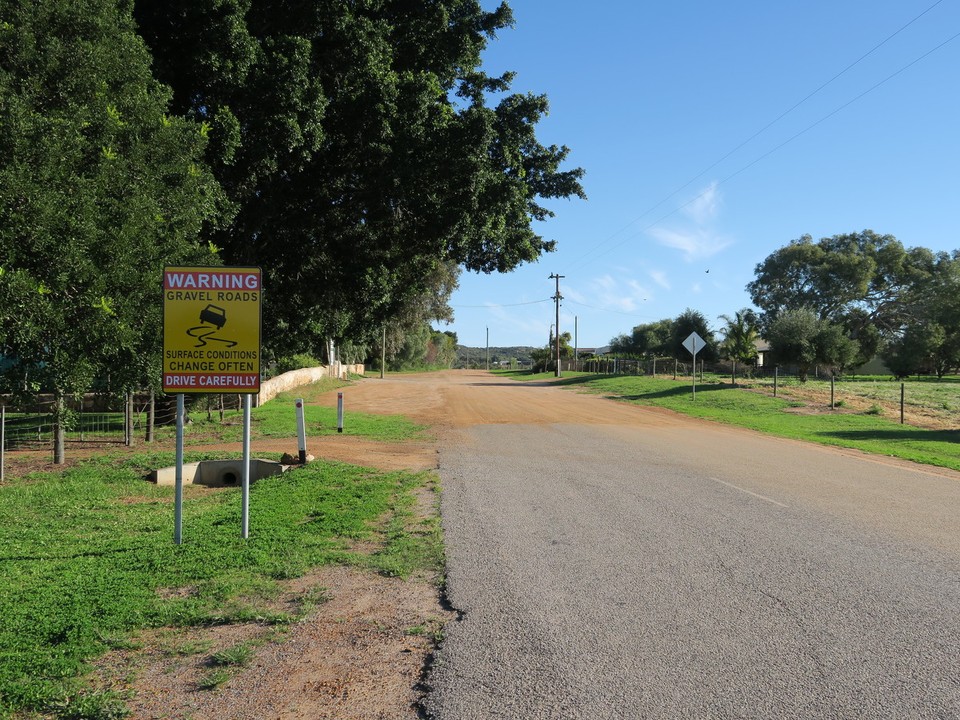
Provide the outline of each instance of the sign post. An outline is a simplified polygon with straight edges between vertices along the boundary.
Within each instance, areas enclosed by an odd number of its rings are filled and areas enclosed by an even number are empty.
[[[250,467],[250,396],[260,392],[260,357],[262,275],[259,267],[164,267],[163,391],[177,394],[177,452],[174,542],[180,545],[182,541],[183,452],[184,398],[185,393],[244,393],[243,488],[242,536],[247,538]]]
[[[697,353],[705,347],[706,343],[695,330],[683,341],[683,345],[693,356],[693,397],[695,400],[696,392],[696,359]]]

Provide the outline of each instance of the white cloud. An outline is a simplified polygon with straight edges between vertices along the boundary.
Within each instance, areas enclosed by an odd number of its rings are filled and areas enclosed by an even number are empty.
[[[688,262],[713,256],[730,245],[731,241],[706,229],[698,228],[687,230],[675,230],[660,228],[654,228],[650,232],[658,242],[662,245],[680,250]]]
[[[659,270],[650,270],[648,273],[655,283],[666,290],[670,290],[671,286],[666,273]]]
[[[712,226],[722,203],[722,199],[715,182],[682,209],[691,222],[671,227],[655,227],[649,231],[655,240],[663,246],[680,250],[688,263],[713,256],[732,244],[731,240],[717,233]]]
[[[641,282],[632,278],[619,279],[607,274],[592,279],[584,300],[578,301],[591,306],[603,309],[631,313],[636,311],[642,302],[650,296],[650,292]]]
[[[721,202],[721,198],[717,190],[717,183],[715,180],[711,185],[692,201],[684,207],[684,213],[689,217],[698,225],[702,226],[714,219],[717,214]]]

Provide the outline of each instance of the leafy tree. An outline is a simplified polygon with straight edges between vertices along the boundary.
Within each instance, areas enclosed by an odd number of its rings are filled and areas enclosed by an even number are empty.
[[[759,322],[755,313],[747,307],[734,314],[732,318],[724,314],[719,317],[727,323],[724,332],[724,339],[720,347],[721,353],[733,362],[733,384],[736,385],[736,371],[737,363],[751,364],[756,362],[758,355],[756,342],[759,338]]]
[[[718,344],[703,314],[688,308],[672,321],[670,338],[665,348],[670,355],[677,359],[691,358],[690,354],[683,344],[686,339],[693,332],[697,332],[707,345],[697,352],[696,359],[700,360],[713,361],[719,358]]]
[[[802,308],[782,312],[768,326],[766,336],[771,345],[774,358],[778,363],[796,364],[800,381],[806,382],[810,367],[816,364],[827,365],[841,372],[857,355],[857,344],[847,336],[842,327],[821,318],[811,309]]]
[[[552,216],[539,199],[583,196],[580,170],[559,170],[569,151],[537,142],[534,128],[548,109],[544,96],[507,93],[512,76],[489,77],[480,70],[481,52],[495,33],[513,22],[508,5],[484,12],[477,0],[319,2],[294,4],[272,0],[173,0],[162,3],[137,0],[136,16],[156,59],[157,77],[173,87],[177,110],[211,126],[211,156],[217,175],[239,212],[231,226],[209,234],[228,262],[261,264],[266,274],[264,342],[286,353],[328,337],[362,342],[378,337],[383,323],[397,317],[409,300],[429,291],[429,276],[447,262],[478,272],[508,271],[553,249],[553,243],[534,233],[532,223]]]
[[[610,345],[614,353],[642,356],[654,356],[667,354],[673,326],[673,320],[665,319],[652,323],[642,324],[634,327],[630,335],[621,335],[611,340]]]
[[[548,344],[545,347],[531,351],[534,372],[546,371],[552,369],[556,369],[557,359],[557,339],[552,330],[551,331]],[[569,332],[564,332],[559,335],[560,347],[560,356],[561,360],[569,360],[573,358],[574,354],[574,350],[571,344],[573,335]]]
[[[859,353],[859,344],[849,337],[843,327],[822,319],[818,324],[818,331],[814,339],[816,351],[815,359],[818,364],[828,366],[833,374],[841,374],[857,360]]]
[[[425,358],[426,367],[452,368],[457,358],[457,336],[455,332],[449,331],[432,331]],[[498,357],[492,356],[490,361],[494,363]]]
[[[786,310],[806,308],[814,311],[818,317],[836,322],[845,322],[852,337],[857,338],[861,330],[872,325],[882,331],[894,330],[901,324],[907,305],[905,301],[909,289],[929,275],[934,259],[932,253],[924,248],[907,249],[891,235],[878,235],[870,229],[861,232],[834,236],[816,241],[807,234],[777,250],[755,268],[756,279],[747,285],[753,303],[764,312],[767,321],[773,320]]]
[[[902,376],[924,371],[933,371],[939,378],[960,366],[960,261],[957,254],[940,253],[935,256],[929,277],[916,285],[907,296],[908,318],[901,327],[896,330],[883,353],[885,361],[897,375]]]
[[[135,31],[128,6],[107,0],[38,0],[0,4],[0,328],[0,353],[16,361],[5,379],[10,389],[50,389],[54,392],[55,460],[63,463],[67,396],[87,391],[94,377],[108,369],[138,376],[159,352],[162,268],[165,263],[215,263],[216,255],[196,242],[203,223],[217,216],[223,196],[200,160],[205,143],[203,126],[166,115],[169,93],[151,77],[149,55]],[[144,359],[139,369],[131,360]]]
[[[933,358],[937,348],[944,343],[945,333],[941,326],[923,326],[918,324],[905,327],[898,337],[889,342],[881,355],[886,365],[899,380],[911,375],[931,371],[933,366]]]
[[[815,339],[819,326],[819,319],[814,311],[809,309],[789,309],[779,313],[766,329],[766,339],[770,344],[774,360],[780,364],[797,364],[800,381],[806,381],[809,369],[816,359],[816,350]]]

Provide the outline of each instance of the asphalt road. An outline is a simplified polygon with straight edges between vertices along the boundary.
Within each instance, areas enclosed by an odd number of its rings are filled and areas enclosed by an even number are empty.
[[[474,383],[446,389],[446,402],[463,408],[483,404],[484,393],[509,399],[522,423],[498,417],[450,431],[441,445],[442,510],[448,557],[448,597],[462,617],[449,625],[431,677],[425,713],[436,720],[506,719],[721,718],[959,718],[960,706],[960,481],[956,476],[697,422],[687,422],[555,388]],[[556,422],[556,407],[568,407],[566,422]],[[555,408],[551,413],[523,412],[540,406]]]

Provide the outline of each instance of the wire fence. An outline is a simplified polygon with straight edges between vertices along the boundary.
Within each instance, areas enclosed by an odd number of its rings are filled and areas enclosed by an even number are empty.
[[[146,391],[124,394],[101,394],[91,393],[66,400],[65,425],[65,442],[73,444],[135,444],[137,438],[152,442],[157,427],[173,425],[176,420],[176,405],[174,396],[158,395]],[[19,401],[9,396],[0,396],[0,404],[3,408],[2,448],[9,451],[53,448],[54,441],[54,399],[52,395],[40,394],[26,401]],[[195,415],[205,415],[209,420],[218,415],[222,421],[225,413],[242,408],[242,396],[231,394],[191,396],[189,412]]]

